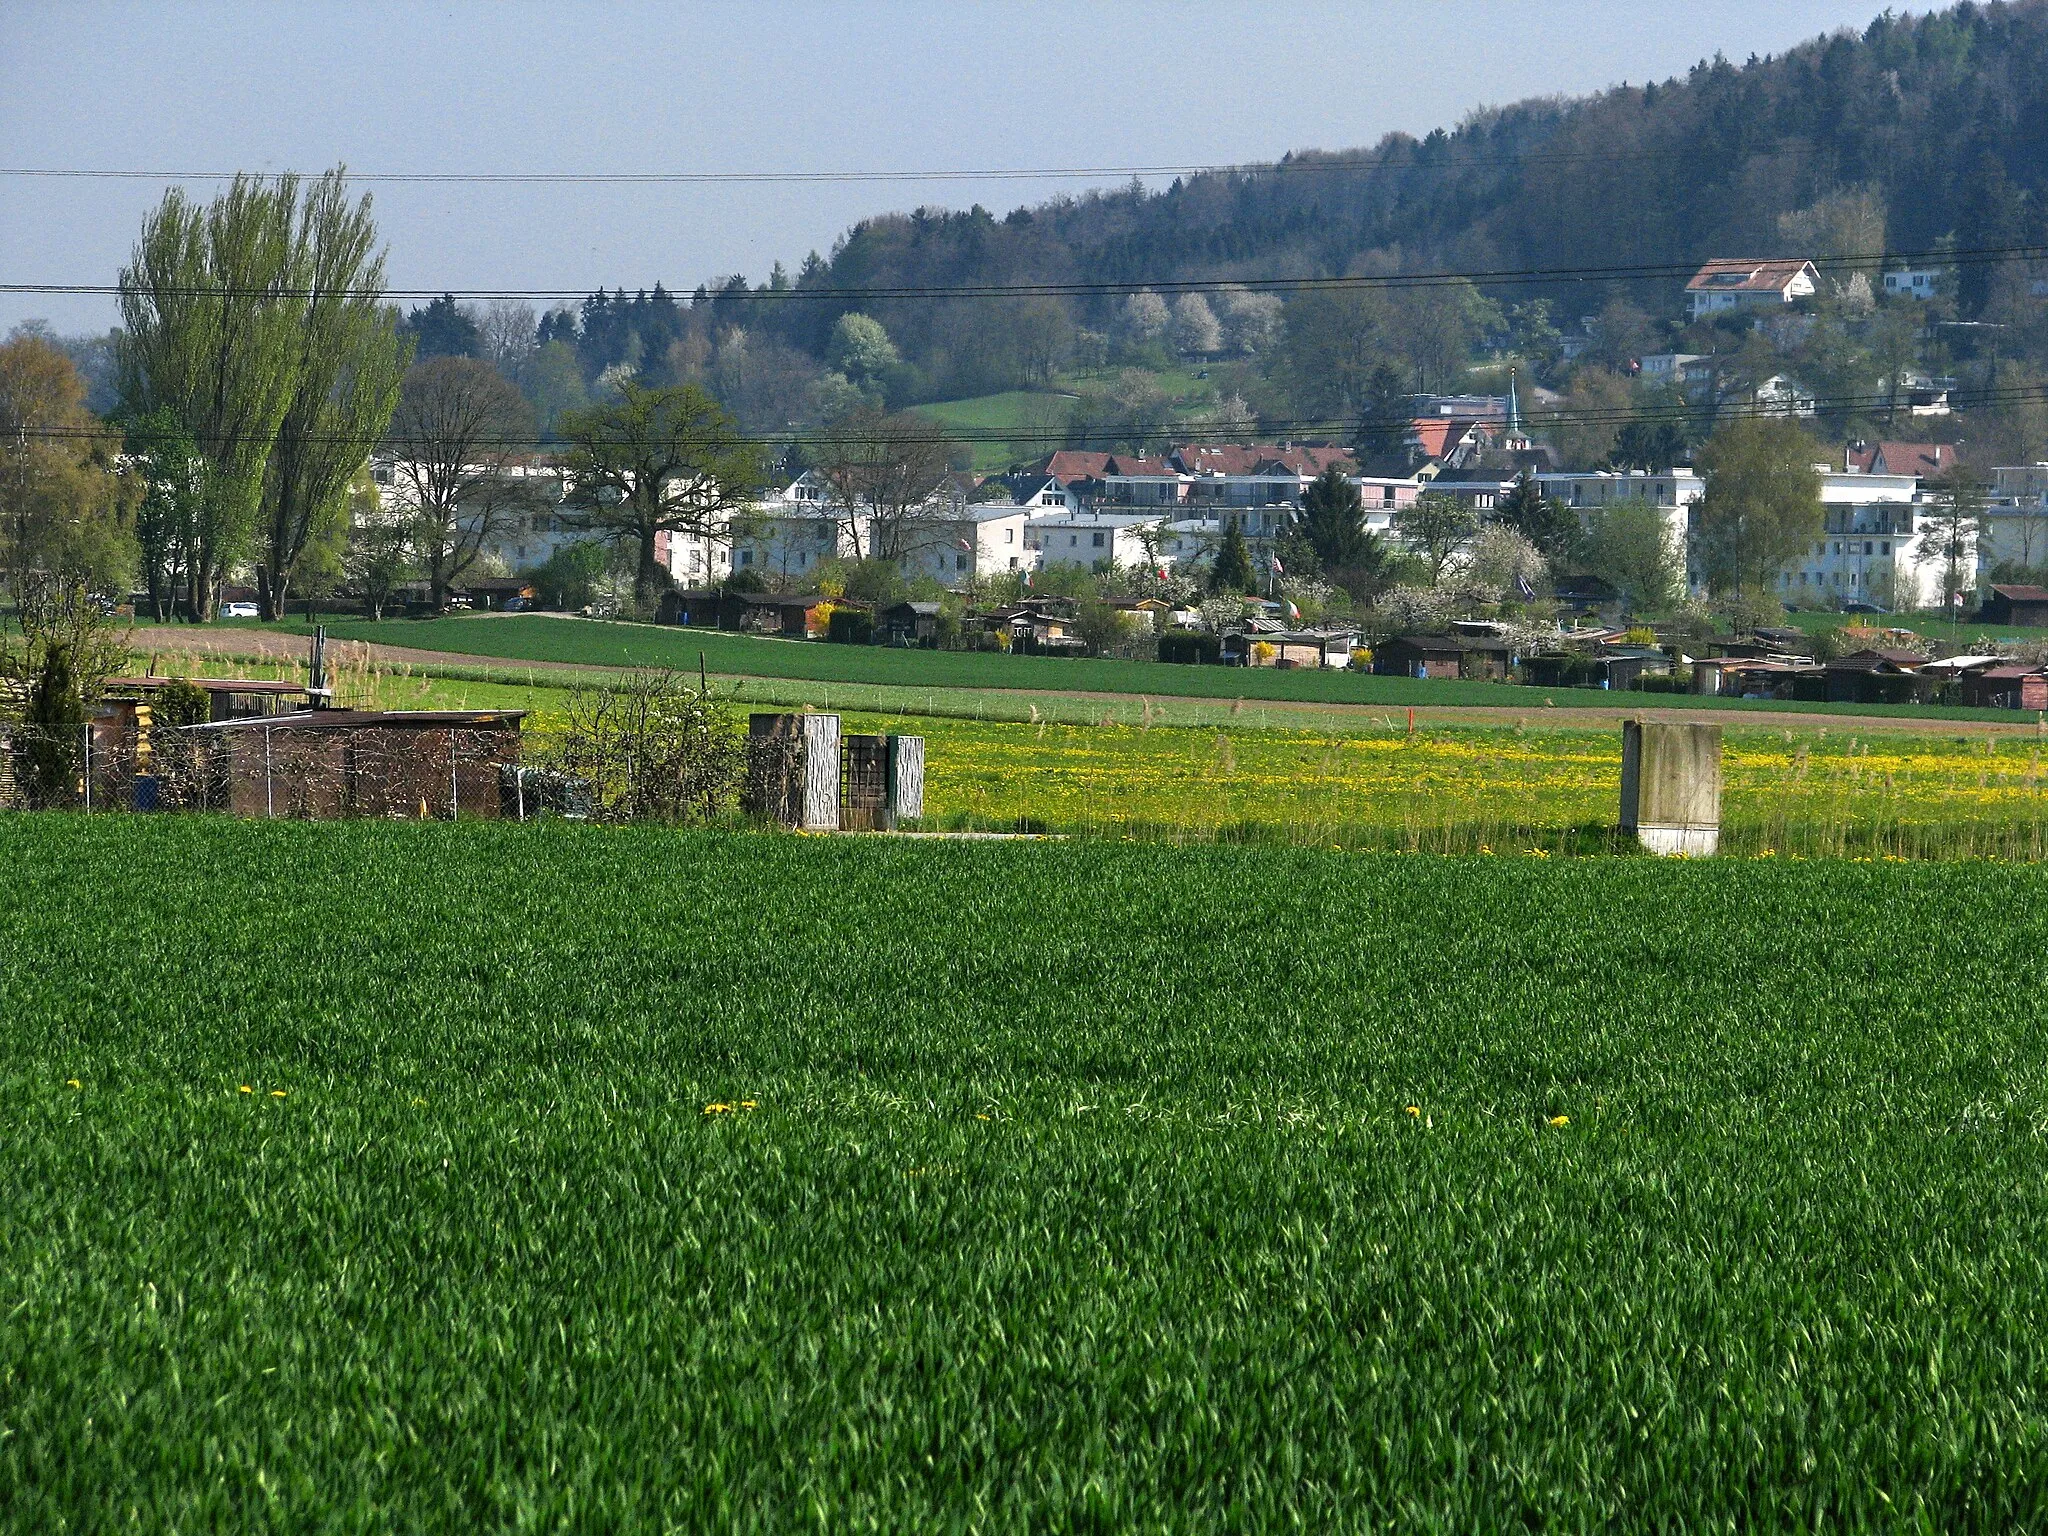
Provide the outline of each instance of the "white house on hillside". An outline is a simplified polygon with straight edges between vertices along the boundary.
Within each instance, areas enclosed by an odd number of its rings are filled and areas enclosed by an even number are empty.
[[[1685,288],[1692,318],[1696,320],[1719,312],[1753,306],[1786,305],[1817,292],[1819,275],[1810,261],[1800,260],[1715,259],[1705,264]]]

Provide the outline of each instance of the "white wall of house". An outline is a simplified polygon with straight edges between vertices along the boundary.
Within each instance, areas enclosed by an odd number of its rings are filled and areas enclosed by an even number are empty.
[[[1134,530],[1158,522],[1156,515],[1098,513],[1057,513],[1029,518],[1025,530],[1028,550],[1035,556],[1036,566],[1065,564],[1092,567],[1098,562],[1109,561],[1119,565],[1140,564],[1148,558],[1145,545]]]
[[[1944,563],[1921,552],[1927,506],[1914,476],[1830,472],[1822,475],[1821,492],[1825,527],[1822,535],[1797,558],[1779,569],[1776,594],[1787,603],[1873,602],[1895,611],[1939,604]]]

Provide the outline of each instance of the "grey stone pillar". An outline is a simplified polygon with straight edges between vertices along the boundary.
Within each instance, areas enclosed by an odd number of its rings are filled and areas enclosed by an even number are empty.
[[[1644,848],[1661,855],[1709,856],[1717,852],[1720,817],[1721,779],[1721,729],[1718,725],[1661,723],[1631,720],[1624,722],[1620,820],[1622,833],[1634,836]]]

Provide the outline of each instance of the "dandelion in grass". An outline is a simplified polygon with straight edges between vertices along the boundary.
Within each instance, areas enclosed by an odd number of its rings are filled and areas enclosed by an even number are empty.
[[[281,1099],[289,1096],[286,1090],[272,1090],[269,1095],[275,1099]]]
[[[243,1094],[253,1094],[255,1090],[249,1085],[240,1085],[238,1091]]]
[[[733,1108],[731,1104],[720,1102],[707,1104],[704,1108],[703,1115],[710,1116],[731,1113]]]
[[[1570,1121],[1569,1117],[1565,1115],[1558,1115],[1550,1118],[1548,1122],[1551,1127],[1560,1128],[1570,1125]]]
[[[1408,1105],[1405,1109],[1406,1114],[1412,1118],[1419,1118],[1421,1114],[1420,1106]]]
[[[75,1078],[66,1080],[68,1086],[74,1089],[82,1089],[82,1082],[78,1079]]]

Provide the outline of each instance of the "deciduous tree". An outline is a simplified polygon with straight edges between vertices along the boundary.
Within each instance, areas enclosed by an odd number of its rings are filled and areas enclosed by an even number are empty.
[[[206,472],[188,554],[194,618],[210,619],[226,572],[249,552],[272,448],[296,392],[304,302],[294,297],[298,178],[286,176],[271,184],[243,175],[203,210],[174,187],[147,220],[119,284],[123,326],[119,362],[121,396],[131,416],[167,409],[205,460]]]
[[[335,522],[350,484],[391,419],[411,347],[383,302],[384,268],[367,195],[351,204],[341,172],[336,170],[308,189],[299,217],[292,265],[302,311],[297,329],[293,395],[280,425],[263,484],[258,590],[263,618],[280,619],[315,530]]]
[[[531,509],[535,499],[534,481],[522,472],[534,435],[531,409],[513,385],[489,365],[471,358],[440,356],[417,363],[407,371],[385,443],[393,468],[393,505],[385,510],[406,523],[411,552],[427,580],[435,612],[444,610],[452,584],[474,565],[484,546],[516,516]]]
[[[570,527],[631,548],[635,557],[633,594],[637,606],[650,606],[669,579],[657,557],[657,538],[664,533],[703,536],[722,534],[731,520],[746,513],[766,472],[761,446],[743,437],[732,417],[700,387],[690,384],[652,390],[627,382],[616,401],[565,414],[560,425],[568,487],[563,521]]]
[[[1821,532],[1823,517],[1815,463],[1821,450],[1794,421],[1776,418],[1745,418],[1725,424],[1702,449],[1698,461],[1707,486],[1697,514],[1701,563],[1712,590],[1742,595],[1767,589],[1777,568],[1800,553]]]

